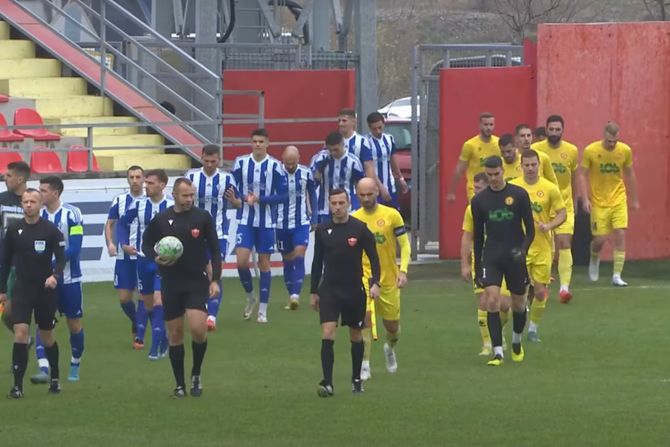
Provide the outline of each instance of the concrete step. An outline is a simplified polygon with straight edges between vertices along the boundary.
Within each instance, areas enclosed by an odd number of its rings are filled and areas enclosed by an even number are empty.
[[[79,96],[87,94],[87,83],[83,78],[73,77],[58,77],[56,78],[38,78],[0,79],[0,93],[13,97],[32,98],[58,98],[72,96]]]
[[[20,59],[5,59],[0,65],[0,79],[35,78],[52,78],[61,76],[61,64],[57,59],[41,58],[24,58]]]
[[[159,146],[164,145],[164,139],[161,135],[153,134],[136,134],[132,135],[110,136],[104,136],[94,137],[93,142],[93,148],[106,147],[127,147],[121,150],[125,152],[134,153],[136,149],[156,149],[160,153],[164,152],[164,148],[146,148],[146,146]],[[104,150],[99,151],[104,153]]]
[[[139,121],[135,117],[125,116],[111,116],[89,117],[82,117],[48,119],[48,124],[56,125],[60,124],[64,125],[79,124],[126,123],[131,123]],[[133,135],[138,133],[138,127],[94,127],[93,132],[94,137],[101,136],[112,136]],[[88,137],[88,132],[86,127],[80,128],[75,128],[69,127],[67,128],[58,129],[62,135],[84,137]]]
[[[79,117],[85,116],[90,117],[108,116],[113,115],[113,101],[109,98],[89,95],[83,96],[71,96],[60,98],[39,98],[35,100],[35,106],[37,110],[41,115],[43,119],[49,119]]]
[[[99,164],[102,171],[106,172],[119,171],[124,171],[133,165],[137,165],[141,166],[145,169],[155,169],[178,170],[185,171],[190,168],[191,162],[189,156],[178,154],[159,154],[147,155],[135,154],[131,155],[108,156],[96,155]]]
[[[35,45],[32,41],[26,40],[9,39],[5,40],[0,40],[0,59],[4,60],[8,59],[12,59],[35,58]]]

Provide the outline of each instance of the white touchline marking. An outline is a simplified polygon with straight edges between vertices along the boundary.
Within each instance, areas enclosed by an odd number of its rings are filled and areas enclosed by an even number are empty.
[[[631,290],[637,290],[670,289],[670,285],[664,285],[661,284],[657,285],[644,285],[634,286],[618,287],[614,286],[590,287],[585,287],[583,288],[579,287],[572,290],[579,291],[611,291],[615,290],[620,291]]]

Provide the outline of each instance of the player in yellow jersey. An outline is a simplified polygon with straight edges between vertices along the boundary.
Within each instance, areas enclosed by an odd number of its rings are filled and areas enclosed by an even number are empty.
[[[473,181],[475,175],[480,172],[484,171],[483,165],[485,160],[492,155],[500,155],[498,144],[498,138],[493,134],[495,126],[495,119],[492,113],[486,112],[482,112],[479,118],[479,134],[466,141],[463,145],[461,153],[453,175],[450,187],[446,197],[447,201],[455,201],[455,190],[463,174],[466,173],[467,187],[467,198],[469,202],[474,194]]]
[[[521,159],[523,171],[523,176],[513,180],[510,183],[524,188],[529,196],[533,213],[535,232],[535,237],[529,249],[526,257],[528,272],[533,288],[533,300],[531,305],[530,320],[528,330],[528,340],[532,342],[539,342],[538,327],[546,307],[548,295],[548,286],[550,282],[553,247],[553,231],[565,221],[567,213],[561,192],[557,186],[545,179],[539,176],[539,160],[538,153],[531,149],[522,154]]]
[[[499,145],[501,154],[503,161],[503,174],[505,181],[509,181],[515,178],[522,176],[523,172],[521,166],[520,159],[513,134],[503,134],[499,140]]]
[[[628,206],[633,210],[639,209],[636,180],[633,165],[631,148],[618,140],[620,127],[611,121],[605,126],[603,139],[593,143],[586,147],[583,154],[579,175],[582,192],[584,211],[591,214],[591,229],[593,237],[591,244],[591,255],[589,267],[589,276],[592,281],[597,281],[599,276],[600,252],[610,233],[613,233],[613,258],[614,264],[613,269],[612,284],[616,286],[627,286],[626,282],[622,280],[621,275],[625,259],[625,231],[628,225]],[[587,188],[586,174],[591,188]],[[627,195],[630,201],[628,204]]]
[[[362,207],[352,213],[352,216],[366,223],[369,230],[374,234],[381,267],[380,292],[379,298],[373,301],[368,297],[368,307],[366,315],[366,320],[370,319],[371,306],[375,306],[375,313],[381,315],[386,332],[386,342],[384,346],[384,351],[387,371],[394,374],[398,368],[395,347],[398,342],[400,333],[400,289],[404,287],[407,282],[407,271],[411,253],[411,249],[404,222],[400,214],[396,209],[382,205],[377,202],[379,192],[376,182],[368,177],[359,181],[356,191]],[[370,365],[369,360],[371,339],[369,330],[364,330],[364,338],[365,346],[364,363],[361,373],[361,378],[370,379]],[[364,284],[370,276],[370,266],[367,258],[364,254]],[[396,259],[397,247],[399,245],[401,257],[399,266]],[[366,328],[370,327],[370,321],[366,321]]]
[[[473,220],[471,206],[467,205],[464,215],[462,227],[463,232],[461,242],[461,275],[464,281],[474,284],[474,260],[472,256],[473,244]],[[479,354],[481,356],[490,356],[492,352],[491,340],[488,327],[487,318],[487,301],[483,288],[474,285],[474,292],[478,302],[477,317],[477,321],[482,341],[482,348]],[[511,304],[511,297],[504,280],[501,286],[501,301],[500,312],[501,324],[504,327],[509,319],[509,315]],[[488,186],[488,179],[485,173],[480,173],[474,176],[474,189],[475,195]],[[506,344],[503,340],[503,348]]]
[[[521,164],[521,154],[531,149],[533,138],[532,129],[526,124],[518,124],[515,129],[516,146],[518,151],[518,155],[519,164]],[[551,164],[551,161],[548,155],[544,153],[538,153],[539,161],[539,176],[548,180],[557,186],[558,186],[558,181]]]
[[[546,127],[547,139],[533,144],[532,148],[549,156],[555,174],[565,203],[567,216],[565,222],[554,230],[556,246],[558,250],[558,269],[560,285],[559,298],[561,303],[568,303],[572,297],[570,289],[573,262],[571,250],[575,216],[573,196],[573,184],[576,178],[575,172],[578,166],[578,150],[576,146],[562,139],[564,128],[564,119],[559,115],[552,115],[547,118]]]

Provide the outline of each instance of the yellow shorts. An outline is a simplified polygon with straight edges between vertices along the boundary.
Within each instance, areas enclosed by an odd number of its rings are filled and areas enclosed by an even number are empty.
[[[382,288],[380,293],[380,297],[376,301],[371,298],[369,294],[369,290],[366,286],[367,303],[366,306],[366,312],[370,312],[374,302],[375,310],[375,314],[381,316],[382,320],[392,321],[396,321],[400,319],[400,288],[396,287]]]
[[[609,234],[613,229],[626,229],[628,225],[628,217],[627,202],[623,200],[623,202],[612,207],[602,207],[592,206],[590,218],[591,222],[591,231],[593,236],[604,236]]]
[[[543,284],[549,284],[551,280],[552,251],[529,251],[526,259],[528,274],[532,281]]]
[[[574,228],[575,216],[574,207],[568,206],[566,209],[567,214],[565,222],[554,229],[554,234],[565,234],[574,235]]]

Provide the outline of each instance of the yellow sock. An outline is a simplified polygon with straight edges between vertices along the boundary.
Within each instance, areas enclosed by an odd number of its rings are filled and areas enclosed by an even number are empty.
[[[620,276],[622,272],[624,266],[625,258],[625,251],[621,251],[615,250],[613,253],[613,271],[614,275],[616,275]]]
[[[400,332],[400,327],[399,327],[397,332],[393,333],[388,331],[386,331],[386,337],[387,343],[391,348],[395,347],[399,340]]]
[[[487,321],[487,311],[477,309],[477,319],[481,337],[483,345],[487,346],[491,346],[491,341]]]
[[[530,316],[530,323],[535,327],[539,324],[543,317],[546,307],[547,299],[540,300],[536,297],[533,301],[531,305]]]
[[[559,277],[561,287],[569,288],[571,281],[573,263],[573,259],[571,249],[559,249],[558,269]]]
[[[371,328],[365,328],[363,329],[362,330],[362,336],[364,344],[364,352],[363,359],[367,361],[371,360],[370,359],[371,349],[372,336],[371,332]]]
[[[510,314],[510,310],[506,311],[500,311],[500,314],[501,324],[503,328],[507,323],[509,319]]]

